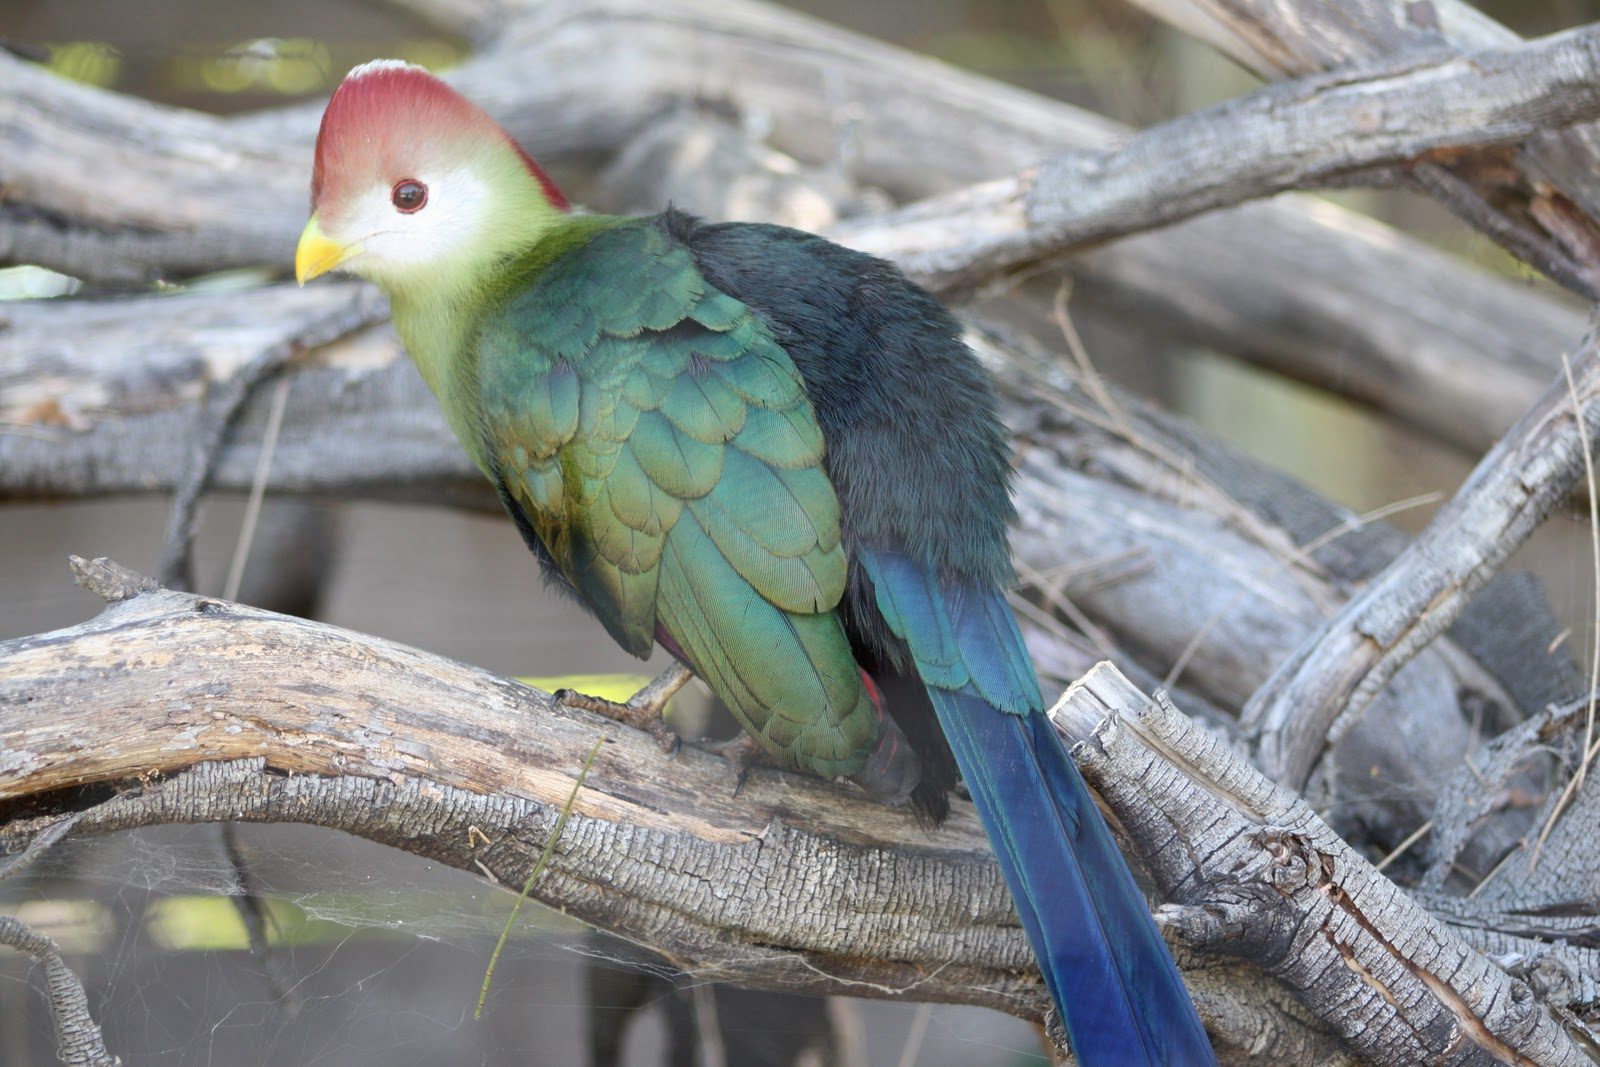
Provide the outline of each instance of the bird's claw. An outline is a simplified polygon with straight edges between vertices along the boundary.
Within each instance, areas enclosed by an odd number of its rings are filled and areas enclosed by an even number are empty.
[[[621,703],[568,688],[559,689],[553,695],[555,701],[563,706],[591,711],[649,733],[661,751],[669,756],[675,756],[681,747],[680,738],[666,723],[662,715],[666,705],[692,675],[680,666],[674,665],[635,693],[627,702]]]
[[[705,743],[706,750],[726,760],[734,772],[735,780],[733,792],[734,798],[738,796],[747,782],[751,767],[760,762],[765,762],[765,753],[749,734],[741,733],[734,738],[724,741]]]

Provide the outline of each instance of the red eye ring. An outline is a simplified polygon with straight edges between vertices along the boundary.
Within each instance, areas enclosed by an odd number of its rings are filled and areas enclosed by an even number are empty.
[[[408,214],[417,212],[426,204],[428,192],[426,185],[416,179],[406,178],[395,183],[391,191],[391,202],[398,211]]]

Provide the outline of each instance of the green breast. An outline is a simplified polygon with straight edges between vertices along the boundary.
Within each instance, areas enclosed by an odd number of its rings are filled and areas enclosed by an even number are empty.
[[[483,317],[476,334],[474,380],[455,389],[476,392],[482,465],[500,482],[564,574],[619,643],[641,657],[652,649],[658,627],[669,633],[701,675],[780,762],[830,775],[856,771],[877,737],[877,724],[835,609],[844,593],[846,569],[836,496],[825,472],[822,436],[794,364],[753,311],[706,283],[689,253],[648,219],[599,227],[560,254],[515,270],[525,282]]]

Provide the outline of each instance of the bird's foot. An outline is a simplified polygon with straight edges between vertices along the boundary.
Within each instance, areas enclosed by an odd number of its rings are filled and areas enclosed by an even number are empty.
[[[736,798],[745,786],[751,766],[770,762],[766,754],[749,734],[742,732],[730,740],[705,743],[703,747],[709,752],[726,760],[734,772],[735,780],[733,794]]]
[[[665,723],[662,714],[668,702],[694,675],[680,664],[673,664],[623,703],[569,689],[558,690],[553,696],[562,705],[591,711],[649,733],[662,751],[670,755],[675,754],[681,743],[677,734]]]

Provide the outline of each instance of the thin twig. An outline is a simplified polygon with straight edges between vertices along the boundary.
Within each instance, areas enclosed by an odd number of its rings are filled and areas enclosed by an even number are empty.
[[[1052,317],[1063,337],[1078,369],[1086,390],[1118,427],[1123,436],[1132,439],[1134,432],[1126,414],[1107,387],[1090,357],[1069,312],[1071,282],[1068,276],[1058,288],[1052,304]]]
[[[174,495],[157,576],[168,589],[187,590],[193,587],[193,547],[198,525],[200,501],[209,483],[227,436],[257,386],[286,365],[298,347],[297,342],[285,342],[266,350],[225,381],[217,391],[213,401],[202,406],[185,474]]]
[[[290,1019],[299,1013],[300,1004],[294,983],[280,954],[274,951],[268,936],[268,927],[276,927],[276,920],[265,902],[265,896],[239,843],[237,823],[231,822],[220,823],[220,837],[225,856],[238,887],[238,892],[228,896],[244,924],[250,955],[261,964],[269,991],[277,1007]]]
[[[924,1002],[918,1005],[898,1061],[898,1067],[915,1067],[926,1034],[932,1011],[932,1003]]]
[[[709,982],[699,982],[692,987],[692,1008],[699,1052],[699,1067],[728,1067],[726,1048],[722,1035],[715,993],[715,985]]]
[[[1289,559],[1302,564],[1311,564],[1313,553],[1349,534],[1359,531],[1371,523],[1391,515],[1436,501],[1443,494],[1436,492],[1430,492],[1378,507],[1360,515],[1352,516],[1302,545],[1294,548],[1288,553]],[[1162,682],[1162,687],[1169,689],[1175,687],[1183,671],[1213,627],[1235,607],[1245,594],[1243,590],[1238,590],[1228,602],[1213,612],[1186,643]],[[1290,565],[1289,561],[1275,555],[1274,562],[1279,568],[1287,569]],[[1267,574],[1264,567],[1258,574]]]
[[[1084,612],[1055,584],[1018,558],[1014,562],[1020,581],[1038,590],[1051,606],[1062,613],[1092,642],[1099,653],[1106,658],[1115,658],[1117,654],[1116,643],[1109,633],[1097,624]]]
[[[222,595],[226,600],[237,600],[259,519],[272,460],[281,428],[291,387],[291,378],[284,376],[278,380],[264,433],[257,465],[246,508]]]
[[[1380,861],[1374,865],[1374,871],[1382,871],[1424,836],[1432,830],[1434,823],[1431,819],[1425,822],[1403,840]]]
[[[36,835],[23,850],[0,863],[0,881],[18,874],[30,866],[67,835],[76,824],[87,814],[86,809],[61,818]]]
[[[1534,847],[1529,866],[1530,873],[1537,869],[1542,849],[1549,835],[1573,798],[1582,782],[1582,775],[1574,774],[1567,784],[1558,798],[1541,830]],[[1580,767],[1586,765],[1600,753],[1600,739],[1596,741],[1582,752]]]
[[[57,1041],[57,1058],[70,1067],[117,1067],[122,1061],[107,1051],[101,1029],[91,1016],[82,983],[66,964],[53,940],[35,931],[14,916],[0,915],[0,944],[11,947],[31,957],[46,969],[46,992]]]

